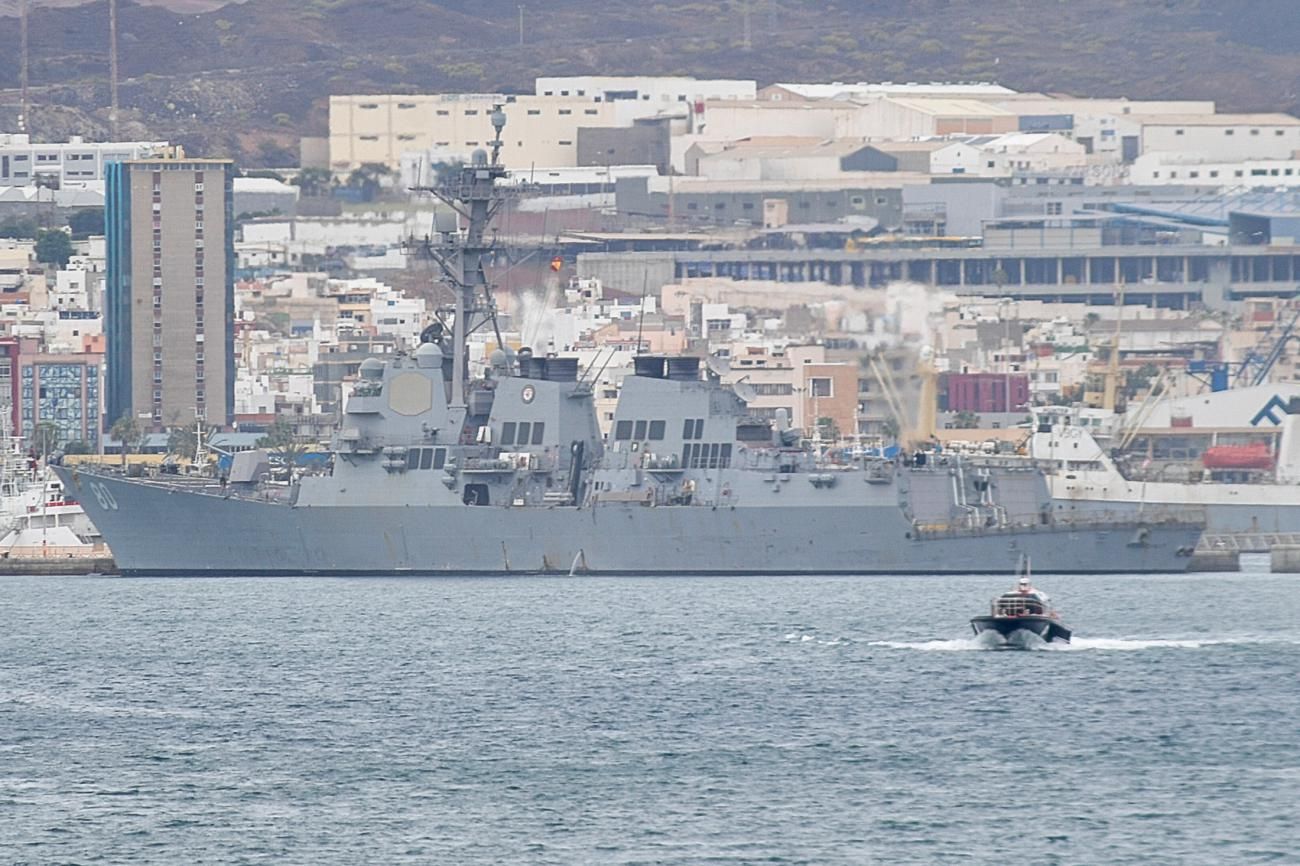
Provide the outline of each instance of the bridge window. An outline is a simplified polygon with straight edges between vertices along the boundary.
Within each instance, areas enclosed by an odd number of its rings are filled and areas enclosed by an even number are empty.
[[[517,426],[517,436],[515,441],[517,445],[527,445],[529,441],[531,433],[531,426],[530,422],[519,422]]]
[[[615,432],[615,440],[631,440],[633,431],[633,421],[623,420],[616,423]]]
[[[648,438],[651,440],[657,441],[665,439],[666,426],[666,422],[662,420],[654,420],[649,423]]]
[[[640,441],[646,439],[647,429],[647,422],[644,420],[637,420],[634,427],[633,439]]]
[[[545,427],[544,422],[535,422],[532,427],[531,445],[538,445],[542,444],[544,437],[544,431]]]
[[[428,470],[432,468],[434,449],[429,448],[420,449],[420,470]]]
[[[513,445],[515,440],[516,426],[515,422],[506,422],[502,424],[500,443],[502,445]]]

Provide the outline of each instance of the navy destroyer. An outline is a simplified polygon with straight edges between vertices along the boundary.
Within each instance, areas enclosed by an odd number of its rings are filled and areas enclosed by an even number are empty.
[[[497,349],[482,376],[471,378],[466,349],[471,332],[494,324],[494,304],[483,266],[495,252],[486,231],[504,195],[497,185],[507,175],[499,160],[504,113],[492,113],[495,139],[437,193],[461,218],[438,225],[429,247],[456,299],[448,327],[430,327],[415,351],[365,361],[334,437],[327,469],[283,484],[237,469],[227,478],[130,477],[109,466],[58,467],[109,544],[123,574],[638,573],[1003,573],[1026,555],[1048,572],[1163,572],[1184,570],[1202,524],[1148,514],[1121,522],[1056,516],[1043,472],[1030,459],[969,460],[923,452],[906,461],[855,454],[829,461],[783,419],[764,419],[748,411],[744,389],[725,386],[693,357],[640,356],[621,390],[608,440],[598,428],[592,381],[579,373],[576,359]]]

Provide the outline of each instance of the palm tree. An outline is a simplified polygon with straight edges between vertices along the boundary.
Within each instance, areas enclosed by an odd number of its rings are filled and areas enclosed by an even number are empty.
[[[187,426],[174,426],[169,432],[167,447],[169,452],[177,456],[191,461],[195,460],[197,449],[197,439],[195,430]]]
[[[308,167],[301,170],[291,183],[300,187],[301,193],[305,196],[314,196],[327,195],[334,184],[334,173],[328,169]]]
[[[121,459],[121,467],[125,470],[127,462],[127,457],[129,450],[137,446],[143,439],[143,433],[136,419],[128,413],[123,415],[116,420],[110,428],[110,435],[120,443]]]
[[[32,446],[43,459],[47,458],[50,453],[57,449],[60,437],[60,430],[53,422],[42,421],[34,427],[32,439]]]
[[[891,417],[884,420],[881,424],[881,431],[886,440],[896,442],[900,432],[900,426],[897,420]]]

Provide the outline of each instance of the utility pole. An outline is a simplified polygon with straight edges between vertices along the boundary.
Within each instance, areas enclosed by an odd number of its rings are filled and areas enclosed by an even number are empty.
[[[20,108],[19,131],[25,133],[30,131],[29,108],[29,55],[28,32],[28,0],[20,0],[19,8],[20,22]]]
[[[524,15],[525,5],[518,5],[518,43],[521,47],[524,43]]]
[[[119,109],[118,86],[119,75],[118,64],[117,25],[117,0],[108,0],[109,4],[110,74],[110,110],[109,115],[111,140],[115,141],[119,140],[118,131],[118,113]]]

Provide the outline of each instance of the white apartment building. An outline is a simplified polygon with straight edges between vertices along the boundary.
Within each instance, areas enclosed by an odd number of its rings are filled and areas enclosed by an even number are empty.
[[[168,142],[88,142],[79,136],[72,136],[67,143],[33,143],[27,134],[0,134],[0,186],[27,186],[35,184],[38,178],[48,179],[61,188],[72,186],[90,186],[102,188],[105,164],[149,157],[169,149]]]

